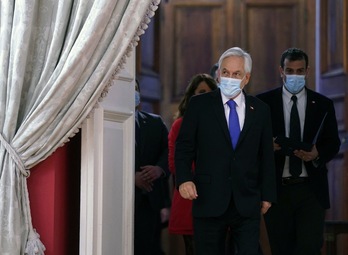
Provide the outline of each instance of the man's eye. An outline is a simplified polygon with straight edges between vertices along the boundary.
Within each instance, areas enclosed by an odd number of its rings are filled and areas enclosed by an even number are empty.
[[[239,78],[237,79],[241,78],[241,73],[233,73],[232,78]]]

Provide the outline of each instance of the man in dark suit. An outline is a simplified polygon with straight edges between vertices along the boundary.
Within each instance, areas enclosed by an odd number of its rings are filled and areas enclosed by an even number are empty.
[[[215,91],[192,97],[184,117],[177,141],[175,154],[176,176],[176,184],[182,197],[193,200],[194,238],[197,255],[224,255],[227,229],[231,228],[236,250],[241,255],[254,255],[259,254],[259,232],[261,212],[266,213],[276,199],[275,173],[270,114],[268,106],[256,98],[245,94],[242,90],[249,81],[251,75],[252,61],[250,55],[238,47],[234,47],[224,52],[220,57],[218,73],[219,89]],[[191,171],[191,163],[195,161],[195,175]],[[235,109],[230,105],[236,103]]]
[[[163,254],[161,247],[161,235],[162,223],[168,220],[170,203],[168,180],[169,175],[168,162],[168,131],[166,126],[160,116],[139,110],[140,102],[139,84],[136,82],[136,90],[135,94],[136,110],[135,116],[136,124],[135,167],[135,217],[134,226],[135,230],[134,237],[134,255],[158,255]]]
[[[283,82],[282,86],[257,96],[271,107],[273,136],[275,140],[274,146],[276,167],[278,195],[278,201],[265,216],[265,220],[271,247],[272,255],[318,255],[322,246],[325,212],[330,206],[326,163],[333,159],[339,150],[340,144],[333,102],[328,98],[305,87],[309,70],[307,53],[297,48],[290,48],[282,53],[279,70]],[[294,139],[293,134],[298,121],[298,137]]]

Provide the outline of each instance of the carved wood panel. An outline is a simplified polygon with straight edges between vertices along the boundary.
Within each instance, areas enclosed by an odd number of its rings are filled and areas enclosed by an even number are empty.
[[[247,0],[241,2],[239,7],[241,15],[241,20],[240,24],[241,28],[241,45],[251,54],[253,61],[253,69],[250,83],[246,88],[247,92],[251,94],[256,94],[272,88],[280,86],[280,78],[278,70],[280,58],[283,51],[290,47],[298,47],[307,50],[306,41],[304,36],[306,32],[306,23],[307,23],[303,1],[293,0],[294,1],[275,0]]]
[[[320,23],[321,29],[321,76],[336,76],[340,74],[347,74],[348,70],[348,35],[347,28],[348,30],[347,19],[347,0],[340,0],[336,1],[330,0],[325,0],[321,2],[321,10],[320,15],[321,25]]]
[[[174,4],[173,9],[174,15],[173,19],[174,25],[174,43],[173,62],[174,66],[173,78],[174,84],[173,88],[172,99],[177,100],[181,98],[189,81],[192,76],[198,73],[209,73],[211,66],[217,61],[218,55],[213,53],[218,49],[222,49],[224,45],[224,23],[223,4],[205,3],[183,2]]]
[[[254,94],[279,86],[280,82],[278,70],[280,55],[287,47],[298,47],[306,50],[310,57],[314,60],[315,32],[314,28],[315,17],[315,0],[242,0],[238,1],[228,0],[168,0],[162,2],[160,22],[161,26],[160,69],[161,81],[165,89],[163,106],[169,108],[178,103],[189,80],[195,74],[201,72],[209,72],[210,68],[218,59],[222,52],[231,47],[238,46],[250,52],[254,62],[251,83],[246,87],[247,93]],[[314,74],[310,82],[310,87],[314,86]],[[311,67],[315,70],[315,62],[312,61]]]

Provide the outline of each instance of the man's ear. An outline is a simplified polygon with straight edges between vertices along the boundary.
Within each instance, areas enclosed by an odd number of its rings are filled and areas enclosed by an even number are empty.
[[[219,83],[220,83],[220,69],[217,69],[216,72],[216,82]]]
[[[308,66],[306,70],[306,75],[305,73],[307,79],[307,77],[308,77],[310,69],[310,66]]]
[[[280,66],[279,65],[279,70],[280,76],[283,80],[284,76],[283,78],[284,75],[284,71],[282,67]]]
[[[246,73],[245,78],[245,80],[246,84],[244,85],[248,84],[250,80],[251,76],[251,73]]]

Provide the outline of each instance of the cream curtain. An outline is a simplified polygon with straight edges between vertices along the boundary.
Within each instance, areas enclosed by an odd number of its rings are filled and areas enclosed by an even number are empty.
[[[29,169],[52,154],[57,148],[67,142],[78,130],[83,121],[102,98],[106,96],[112,77],[117,74],[126,60],[128,54],[136,45],[141,34],[143,34],[160,1],[160,0],[8,0],[0,2],[0,170],[0,255],[44,254],[44,247],[32,226],[26,179],[30,173]]]

